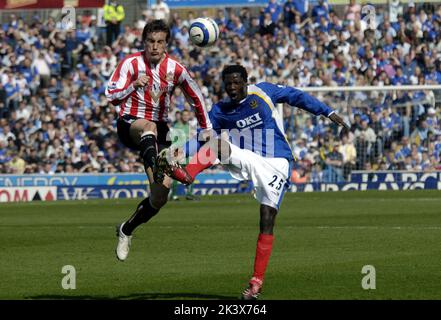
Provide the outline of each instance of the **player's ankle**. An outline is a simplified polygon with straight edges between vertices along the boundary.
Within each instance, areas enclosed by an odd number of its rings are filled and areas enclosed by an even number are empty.
[[[263,282],[263,277],[255,276],[253,276],[249,282],[251,284],[255,284],[261,286],[262,286]]]
[[[122,226],[120,230],[121,230],[122,233],[126,236],[131,236],[132,234],[133,233],[129,230],[128,229],[128,222],[125,222]]]

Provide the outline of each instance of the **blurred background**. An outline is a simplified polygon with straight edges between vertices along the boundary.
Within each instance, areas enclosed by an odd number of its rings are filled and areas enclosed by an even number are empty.
[[[108,103],[104,95],[107,80],[120,60],[126,55],[143,49],[140,36],[145,23],[153,19],[163,19],[170,23],[173,32],[168,53],[186,65],[202,89],[208,107],[225,97],[220,77],[222,66],[238,62],[248,68],[250,84],[265,81],[293,86],[311,93],[339,112],[351,126],[350,134],[341,136],[338,128],[326,119],[312,116],[303,110],[284,105],[279,106],[289,142],[298,160],[291,176],[295,191],[301,191],[309,184],[313,190],[324,190],[322,185],[370,182],[403,182],[402,173],[413,172],[411,182],[416,182],[427,173],[435,173],[434,182],[425,188],[438,188],[441,148],[440,108],[441,102],[441,1],[328,1],[324,0],[164,1],[2,1],[0,5],[0,187],[51,185],[106,185],[130,185],[147,184],[143,167],[137,155],[120,144],[116,134],[117,108]],[[230,188],[228,192],[250,191],[248,187],[237,183],[218,166],[200,175],[194,190],[176,186],[175,194],[202,194],[217,186],[215,193],[225,193],[219,186]],[[201,16],[215,19],[221,30],[220,40],[211,48],[198,48],[189,41],[188,30],[191,20]],[[197,123],[194,114],[180,91],[176,90],[171,107],[169,123],[170,128],[184,129],[189,138],[195,133]],[[30,180],[20,180],[23,174],[34,174]],[[69,180],[51,180],[51,176],[64,177]],[[209,186],[207,190],[200,191],[204,184]],[[76,194],[69,188],[70,198]],[[58,190],[58,198],[66,198]]]

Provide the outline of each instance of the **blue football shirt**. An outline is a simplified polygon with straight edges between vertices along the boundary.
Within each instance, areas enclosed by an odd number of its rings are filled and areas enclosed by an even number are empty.
[[[227,133],[231,142],[242,149],[247,149],[266,157],[286,158],[289,162],[294,159],[292,151],[286,138],[282,120],[276,108],[276,104],[281,103],[286,103],[292,106],[300,108],[309,112],[317,116],[320,115],[328,116],[334,112],[330,107],[307,93],[292,87],[271,84],[263,82],[258,84],[248,86],[248,94],[246,98],[239,103],[234,103],[228,100],[220,102],[214,105],[209,113],[210,119],[213,125],[213,129],[220,135],[223,131]]]

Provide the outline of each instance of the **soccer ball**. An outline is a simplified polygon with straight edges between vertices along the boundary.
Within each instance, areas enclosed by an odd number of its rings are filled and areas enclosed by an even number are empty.
[[[209,18],[196,18],[191,24],[189,30],[189,35],[191,40],[194,45],[201,47],[208,47],[213,45],[217,40],[219,36],[219,28],[217,24],[213,19]]]

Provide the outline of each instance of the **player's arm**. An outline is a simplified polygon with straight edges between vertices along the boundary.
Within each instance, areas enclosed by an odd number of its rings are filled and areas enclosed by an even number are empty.
[[[343,120],[333,109],[313,96],[305,92],[300,90],[293,87],[285,86],[275,85],[268,83],[259,84],[264,91],[269,92],[273,100],[277,103],[286,103],[292,106],[298,107],[311,113],[317,116],[322,115],[328,117],[332,121],[338,125],[342,126],[347,130],[351,129]]]
[[[203,129],[211,129],[212,125],[205,106],[204,98],[200,89],[198,85],[190,75],[187,70],[183,68],[178,82],[185,96],[187,101],[190,105],[194,111],[199,125]]]
[[[143,87],[147,84],[148,80],[146,76],[141,77],[134,82],[133,76],[133,72],[130,60],[124,60],[119,63],[117,67],[111,76],[106,88],[105,94],[108,101],[115,105],[119,105],[123,101],[134,91],[139,87]]]

